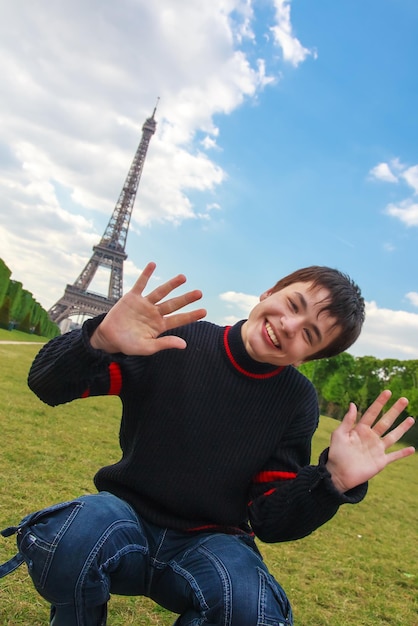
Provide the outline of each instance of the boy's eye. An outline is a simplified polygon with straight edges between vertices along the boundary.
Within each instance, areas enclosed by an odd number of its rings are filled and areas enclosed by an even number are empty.
[[[312,334],[310,330],[308,329],[304,329],[305,335],[310,345],[312,345]]]
[[[289,304],[291,309],[295,312],[299,311],[298,310],[297,304],[293,301],[294,300],[289,299]]]

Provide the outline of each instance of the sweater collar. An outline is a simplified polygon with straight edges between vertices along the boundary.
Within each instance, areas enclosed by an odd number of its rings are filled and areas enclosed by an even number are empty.
[[[259,362],[251,358],[246,350],[242,339],[241,328],[245,321],[244,319],[234,325],[225,327],[223,337],[223,344],[228,359],[235,369],[245,376],[256,379],[266,379],[278,375],[284,369],[284,365],[279,367],[269,364]]]

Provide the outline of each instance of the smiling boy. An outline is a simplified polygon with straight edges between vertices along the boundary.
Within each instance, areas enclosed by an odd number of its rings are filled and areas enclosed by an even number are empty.
[[[378,419],[391,394],[385,390],[356,424],[357,411],[352,403],[343,421],[333,434],[330,447],[321,454],[318,465],[310,465],[311,440],[319,418],[316,394],[310,382],[293,366],[312,359],[332,356],[348,348],[358,338],[364,319],[364,303],[357,285],[335,269],[314,266],[292,273],[262,295],[247,319],[227,328],[200,321],[206,310],[178,311],[202,297],[198,290],[165,299],[186,280],[181,274],[143,296],[156,265],[148,264],[133,288],[105,315],[86,322],[83,328],[50,341],[38,354],[29,373],[29,385],[42,400],[53,405],[88,396],[118,394],[123,404],[120,434],[121,460],[98,471],[94,482],[99,492],[28,515],[19,525],[17,565],[25,559],[37,589],[50,603],[52,626],[96,626],[105,624],[110,593],[147,596],[179,615],[176,626],[225,626],[292,625],[292,611],[284,590],[269,572],[258,551],[253,537],[272,543],[303,538],[331,518],[342,504],[359,502],[366,494],[366,482],[388,464],[415,452],[412,447],[385,453],[414,423],[411,417],[387,433],[408,402],[402,397]]]
[[[312,266],[294,272],[277,282],[273,288],[260,295],[260,303],[250,312],[248,320],[243,327],[243,339],[249,354],[257,361],[298,366],[305,361],[333,356],[345,350],[352,345],[360,333],[364,318],[364,304],[359,289],[347,276],[327,267]],[[257,324],[257,320],[266,327],[264,332]],[[271,351],[271,344],[278,349]]]

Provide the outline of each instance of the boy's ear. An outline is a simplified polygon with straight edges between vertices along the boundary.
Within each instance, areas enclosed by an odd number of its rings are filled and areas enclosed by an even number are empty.
[[[259,299],[262,301],[271,295],[273,293],[269,290],[267,290],[267,291],[261,294]]]

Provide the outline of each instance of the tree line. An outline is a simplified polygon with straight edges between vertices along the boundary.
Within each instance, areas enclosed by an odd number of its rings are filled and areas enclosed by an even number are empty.
[[[36,301],[31,293],[23,288],[22,283],[11,279],[12,272],[1,258],[0,261],[0,328],[4,328],[10,330],[17,329],[23,332],[31,333],[48,338],[52,338],[60,334],[60,329],[55,323],[51,321],[46,310]]]
[[[305,363],[299,367],[300,371],[310,379],[317,391],[320,406],[321,414],[341,420],[346,413],[350,401],[356,403],[360,415],[366,410],[382,390],[391,389],[393,400],[405,395],[409,400],[409,405],[397,421],[397,423],[409,415],[418,417],[418,360],[378,359],[372,356],[355,357],[345,352],[334,357]],[[416,425],[403,437],[403,441],[418,446],[418,425]]]

